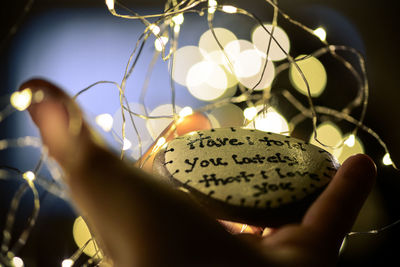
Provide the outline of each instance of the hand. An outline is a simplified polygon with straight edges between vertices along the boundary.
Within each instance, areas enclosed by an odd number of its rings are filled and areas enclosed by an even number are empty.
[[[22,85],[21,89],[29,87],[34,91],[43,90],[46,96],[42,102],[31,105],[29,111],[41,134],[44,143],[49,149],[50,155],[56,159],[66,174],[65,181],[69,187],[71,198],[94,232],[97,241],[116,266],[309,266],[330,266],[335,264],[340,246],[344,236],[351,228],[374,183],[377,168],[367,155],[357,155],[350,158],[344,163],[326,189],[307,211],[301,223],[282,227],[265,236],[231,235],[213,218],[187,198],[184,194],[157,181],[149,174],[136,167],[128,165],[95,141],[88,126],[81,118],[81,111],[65,93],[53,85],[42,80],[32,80]]]

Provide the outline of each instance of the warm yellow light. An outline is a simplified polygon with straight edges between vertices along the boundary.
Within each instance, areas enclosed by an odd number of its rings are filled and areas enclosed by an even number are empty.
[[[357,154],[364,153],[364,147],[361,141],[358,137],[354,136],[354,134],[351,134],[346,136],[342,139],[346,140],[341,148],[338,148],[341,150],[340,154],[337,159],[341,164],[348,158],[353,155]]]
[[[354,134],[352,134],[344,141],[345,142],[343,143],[349,147],[353,147],[355,144],[355,138]]]
[[[277,61],[281,60],[286,59],[288,54],[290,50],[290,41],[288,36],[285,31],[281,28],[277,26],[273,26],[272,24],[263,24],[264,27],[260,26],[257,27],[252,34],[252,41],[256,47],[265,58],[268,51],[268,59],[273,61]],[[274,37],[271,41],[271,34]]]
[[[211,13],[215,13],[216,9],[218,4],[216,0],[209,0],[208,3],[208,13],[213,14]]]
[[[341,130],[333,123],[328,121],[329,122],[324,122],[318,125],[316,129],[317,133],[317,137],[318,139],[323,145],[317,142],[314,138],[314,132],[311,136],[310,139],[310,143],[319,147],[327,151],[333,155],[337,158],[339,157],[342,151],[343,147],[339,147],[343,139]]]
[[[179,112],[179,116],[182,118],[184,118],[185,117],[193,114],[193,109],[191,107],[187,106],[185,107]]]
[[[228,13],[235,13],[237,12],[237,8],[233,6],[229,5],[225,5],[223,6],[222,7],[222,11]]]
[[[62,267],[72,267],[74,263],[75,262],[71,259],[66,259],[62,261]]]
[[[277,133],[287,135],[289,134],[289,126],[285,118],[280,114],[273,108],[269,107],[266,112],[262,112],[257,116],[255,117],[254,122],[254,128],[262,131],[269,132]],[[263,105],[259,105],[256,107],[257,111],[261,110],[263,107]],[[251,122],[251,124],[246,127],[248,128],[253,128],[253,124]]]
[[[13,257],[13,261],[12,259],[13,265],[15,267],[24,267],[24,263],[22,259],[18,257]]]
[[[159,34],[161,30],[160,30],[159,26],[158,26],[155,24],[150,24],[148,27],[151,32],[155,35],[158,35]]]
[[[105,2],[109,10],[114,10],[114,0],[105,0]]]
[[[175,25],[174,27],[174,31],[175,33],[179,33],[180,31],[180,25]]]
[[[98,125],[106,132],[108,132],[112,129],[113,123],[113,118],[110,114],[104,113],[105,114],[101,114],[97,116],[96,116],[95,120]]]
[[[168,42],[168,37],[164,36],[160,36],[162,37],[156,39],[154,45],[155,45],[155,49],[160,52],[162,51],[165,46]]]
[[[24,173],[23,176],[24,179],[29,182],[33,182],[35,180],[36,176],[32,171],[28,171]]]
[[[199,45],[200,50],[204,57],[211,61],[213,61],[218,64],[226,64],[226,59],[225,55],[222,51],[220,44],[224,48],[231,42],[237,40],[236,36],[233,32],[229,30],[224,28],[217,27],[212,29],[208,30],[202,34],[199,40],[198,47]]]
[[[242,127],[245,119],[244,117],[243,110],[239,107],[236,105],[231,103],[227,103],[219,107],[212,109],[207,115],[211,124],[213,128],[232,127]]]
[[[184,21],[184,15],[181,13],[177,15],[172,18],[172,21],[177,25],[181,25]]]
[[[87,225],[83,218],[80,216],[75,219],[73,226],[73,237],[76,244],[79,248],[82,248],[87,244],[85,248],[83,252],[90,257],[94,256],[98,258],[102,258],[102,253],[98,252],[98,248],[96,242],[91,238],[93,238]],[[92,240],[88,245],[87,242],[92,239]]]
[[[24,89],[25,90],[15,92],[11,95],[10,99],[11,105],[15,108],[20,111],[22,111],[29,107],[30,103],[31,105],[32,97],[32,93],[31,89],[28,88]]]
[[[312,97],[317,97],[322,94],[325,88],[327,81],[327,74],[325,69],[322,63],[316,58],[312,56],[301,55],[296,58],[296,62],[298,66],[302,72],[309,86],[310,92]],[[308,94],[307,86],[302,76],[296,66],[292,64],[289,71],[290,80],[295,88],[301,93],[305,95],[309,95]]]
[[[234,64],[234,70],[237,77],[241,78],[245,78],[253,76],[257,74],[261,70],[262,64],[262,60],[261,56],[255,49],[251,50],[250,49],[242,52],[238,55]]]
[[[392,165],[393,163],[389,154],[390,153],[386,153],[383,158],[382,161],[384,165]]]
[[[124,138],[123,142],[123,146],[122,150],[125,150],[123,151],[130,149],[132,147],[132,143],[126,138]]]
[[[152,152],[156,152],[166,143],[166,139],[163,137],[162,137],[158,139],[156,144],[153,149]]]
[[[320,40],[325,41],[326,39],[326,34],[327,36],[325,29],[321,27],[320,27],[316,29],[315,28],[314,33]]]
[[[228,88],[228,79],[226,74],[223,68],[219,65],[214,62],[210,61],[202,61],[192,66],[189,70],[187,74],[186,81],[187,87],[189,91],[192,95],[198,99],[205,101],[212,101],[218,99],[224,95]]]
[[[186,87],[186,82],[187,74],[190,68],[195,64],[199,62],[204,60],[203,53],[199,47],[195,46],[184,46],[175,51],[173,65],[174,65],[172,75],[174,81]]]
[[[256,107],[249,107],[245,109],[243,113],[245,118],[246,118],[246,119],[251,121],[252,120],[256,117],[257,113],[258,112]]]

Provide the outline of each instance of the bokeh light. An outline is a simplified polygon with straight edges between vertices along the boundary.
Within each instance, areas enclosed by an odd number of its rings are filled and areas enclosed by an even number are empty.
[[[268,31],[268,32],[261,26],[256,27],[252,34],[252,41],[256,47],[265,57],[268,49],[268,45],[270,44],[268,58],[273,61],[277,61],[285,59],[290,50],[290,44],[289,37],[283,29],[278,26],[273,27],[273,25],[269,24],[264,24],[264,26]],[[271,34],[274,38],[270,42]],[[271,33],[273,29],[273,35]]]
[[[268,107],[266,111],[261,111],[264,107],[264,105],[256,105],[256,109],[259,114],[254,118],[253,122],[246,126],[246,128],[250,128],[259,130],[267,132],[279,133],[280,134],[289,135],[289,126],[285,118],[272,107]]]
[[[316,129],[318,139],[323,145],[317,142],[314,138],[314,134],[313,132],[311,136],[309,142],[327,151],[333,155],[338,159],[342,151],[343,147],[344,146],[340,147],[339,146],[342,142],[343,139],[341,130],[335,124],[331,122],[324,122],[320,124],[319,124]]]
[[[224,94],[228,87],[228,80],[225,72],[223,68],[219,65],[211,61],[203,61],[194,65],[190,68],[188,72],[186,81],[187,87],[190,93],[195,97],[200,100],[207,101],[211,101],[215,100],[219,98]]]
[[[87,255],[91,257],[101,258],[102,256],[101,252],[98,251],[98,248],[96,243],[92,236],[88,227],[86,223],[83,218],[80,216],[75,219],[73,226],[73,237],[75,242],[77,246],[81,249],[87,244],[83,252]],[[93,240],[91,241],[88,243],[89,240]]]
[[[97,116],[96,116],[95,120],[97,125],[99,125],[105,132],[109,132],[112,129],[113,125],[113,118],[110,114],[106,113],[102,114],[101,114]]]
[[[11,95],[10,99],[11,105],[15,108],[20,111],[22,111],[29,107],[30,103],[31,105],[32,97],[32,93],[31,89],[28,88],[24,89],[25,90],[15,92]]]
[[[342,146],[341,145],[341,150],[340,154],[337,159],[338,159],[339,163],[343,163],[346,159],[353,155],[361,153],[364,153],[364,147],[360,139],[352,134],[346,134],[343,139],[346,140]]]
[[[240,108],[236,105],[229,103],[228,103],[216,108],[212,110],[207,114],[213,128],[232,127],[238,126],[237,127],[243,126],[244,118],[243,112],[241,108]]]
[[[190,68],[195,64],[204,60],[204,55],[203,57],[204,52],[201,52],[200,48],[196,46],[184,46],[176,50],[174,55],[174,59],[173,64],[174,66],[172,74],[174,81],[186,87],[186,80],[187,74]]]
[[[215,38],[211,30],[211,29],[203,33],[200,38],[198,45],[202,52],[204,57],[221,65],[225,60],[225,56]],[[236,35],[227,29],[223,28],[215,27],[213,30],[218,41],[223,48],[229,43],[237,39]]]
[[[324,90],[326,86],[327,80],[327,74],[325,68],[321,62],[316,58],[312,56],[300,55],[295,59],[298,66],[302,72],[309,86],[310,92],[312,97],[317,97],[321,95]],[[289,73],[290,80],[293,86],[301,93],[305,95],[308,95],[307,85],[299,71],[292,63]]]
[[[171,116],[171,118],[162,118],[152,119],[147,121],[146,124],[148,131],[153,139],[154,140],[158,139],[157,138],[161,133],[173,120],[172,118],[173,114],[173,108],[172,104],[162,104],[153,109],[149,114],[151,117],[162,116]],[[180,107],[175,105],[176,111],[178,114],[183,109]]]

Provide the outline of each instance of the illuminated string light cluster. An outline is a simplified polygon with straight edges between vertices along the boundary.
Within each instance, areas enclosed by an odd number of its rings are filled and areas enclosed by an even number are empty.
[[[327,41],[327,33],[323,27],[312,29],[293,19],[278,7],[278,0],[266,0],[267,4],[272,7],[274,16],[271,22],[265,23],[239,6],[221,5],[215,0],[190,0],[176,1],[168,0],[163,13],[142,16],[124,7],[128,14],[117,13],[115,0],[105,0],[106,5],[112,15],[123,18],[140,20],[144,25],[144,31],[133,50],[126,67],[122,82],[104,81],[98,82],[80,91],[75,98],[97,85],[104,83],[114,84],[120,94],[120,109],[113,115],[105,113],[95,116],[95,122],[104,132],[111,132],[121,146],[121,158],[128,154],[137,159],[144,155],[147,148],[152,147],[150,154],[156,153],[167,141],[161,134],[169,125],[180,122],[197,111],[206,114],[213,127],[239,126],[290,135],[303,120],[310,119],[313,123],[313,132],[309,141],[329,151],[342,162],[351,155],[364,152],[364,146],[356,134],[360,129],[374,137],[386,152],[382,160],[384,165],[390,165],[397,170],[386,145],[374,131],[363,124],[368,98],[368,85],[363,58],[357,51],[350,47],[330,45]],[[0,170],[0,179],[18,176],[24,182],[14,195],[3,233],[0,258],[4,258],[17,267],[24,266],[23,260],[17,256],[20,249],[25,243],[35,222],[40,206],[36,185],[41,186],[52,192],[63,193],[63,188],[60,179],[60,172],[46,156],[47,152],[38,140],[32,137],[26,137],[13,140],[0,140],[0,150],[31,146],[42,149],[42,157],[34,170],[18,171],[11,167],[5,167]],[[143,86],[140,103],[128,103],[125,93],[128,80],[135,66],[134,62],[140,57],[140,46],[145,44],[151,37],[155,38],[153,46],[155,55],[160,55],[169,65],[170,76],[173,82],[186,88],[193,97],[207,103],[202,108],[194,109],[189,106],[182,108],[175,104],[175,89],[172,82],[169,89],[173,100],[150,110],[144,102],[147,87]],[[330,55],[345,67],[358,81],[358,96],[343,110],[337,110],[326,107],[314,105],[314,99],[319,97],[324,91],[328,82],[328,73],[319,58],[323,55]],[[103,256],[83,218],[78,216],[73,227],[73,237],[79,249],[72,255],[62,261],[61,267],[71,267],[83,253],[90,258],[88,262],[97,263],[102,262]],[[309,54],[291,55],[290,37],[278,23],[279,17],[297,26],[301,30],[320,40],[321,48]],[[280,94],[298,111],[297,115],[287,119],[279,112],[279,107],[272,105],[272,88],[277,77],[286,71],[292,87],[303,95],[309,106],[305,106],[288,90],[282,90]],[[207,12],[206,18],[210,29],[200,35],[197,45],[178,47],[179,36],[186,12],[201,14]],[[251,40],[239,39],[231,30],[213,26],[213,18],[221,13],[233,16],[237,14],[245,15],[254,21],[257,25],[251,34]],[[34,195],[34,207],[28,225],[16,244],[10,244],[11,231],[22,195],[29,187]],[[45,93],[27,88],[11,95],[9,105],[0,111],[0,122],[16,111],[24,111],[32,104],[41,102],[45,97]],[[354,126],[354,130],[345,134],[331,121],[319,122],[319,115],[342,120]],[[50,183],[40,175],[40,168],[45,161],[48,165],[55,181]],[[354,66],[338,54],[339,50],[349,52],[358,58],[358,66]],[[351,110],[360,106],[362,111],[359,119],[352,118]],[[382,230],[372,230],[367,233],[378,233]],[[150,23],[148,18],[156,18]],[[70,114],[73,121],[75,114]]]

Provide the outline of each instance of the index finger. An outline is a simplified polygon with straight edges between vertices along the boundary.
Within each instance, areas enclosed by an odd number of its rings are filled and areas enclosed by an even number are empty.
[[[325,190],[313,204],[304,216],[302,225],[311,227],[327,237],[331,238],[338,243],[342,241],[343,237],[351,228],[363,204],[371,190],[375,181],[376,171],[376,167],[373,161],[367,155],[359,154],[348,158],[339,169],[332,181]]]

